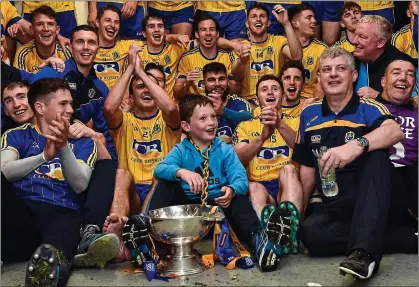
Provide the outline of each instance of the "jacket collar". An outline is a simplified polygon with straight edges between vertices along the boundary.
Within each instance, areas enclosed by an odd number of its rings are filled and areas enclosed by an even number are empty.
[[[352,114],[356,113],[356,111],[360,103],[360,100],[358,95],[354,93],[348,103],[340,113],[339,111],[339,115]],[[326,97],[324,97],[322,103],[322,116],[327,116],[331,114],[332,112],[328,104]]]

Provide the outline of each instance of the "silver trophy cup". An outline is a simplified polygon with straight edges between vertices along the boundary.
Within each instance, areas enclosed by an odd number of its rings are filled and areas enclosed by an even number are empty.
[[[151,234],[155,239],[164,243],[172,245],[172,255],[168,264],[162,271],[162,275],[171,275],[176,274],[181,276],[199,273],[203,271],[205,267],[196,257],[192,250],[194,244],[203,238],[210,230],[216,221],[220,221],[224,219],[224,215],[218,212],[210,214],[213,206],[205,206],[194,204],[196,205],[184,205],[167,207],[149,211],[144,217],[149,220],[151,228]]]

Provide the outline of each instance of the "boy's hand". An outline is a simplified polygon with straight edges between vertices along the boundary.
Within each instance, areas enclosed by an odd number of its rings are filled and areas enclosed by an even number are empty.
[[[221,207],[224,208],[228,208],[230,204],[234,194],[234,190],[231,187],[227,186],[223,186],[220,191],[224,193],[224,195],[219,197],[215,199],[215,203]]]
[[[200,193],[204,185],[204,182],[201,176],[197,173],[185,169],[181,169],[177,171],[176,176],[184,181],[189,185],[191,192],[195,193],[196,194]]]

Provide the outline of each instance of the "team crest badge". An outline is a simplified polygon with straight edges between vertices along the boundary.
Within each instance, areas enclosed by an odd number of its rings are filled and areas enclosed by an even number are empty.
[[[159,124],[156,124],[153,129],[153,133],[155,134],[161,132],[161,128]]]
[[[112,55],[114,59],[115,60],[119,58],[120,58],[120,57],[119,53],[115,51],[115,52],[112,53]]]
[[[91,100],[93,98],[95,94],[95,91],[92,87],[90,90],[89,88],[88,96]]]
[[[345,142],[349,142],[353,140],[355,137],[355,133],[351,131],[350,131],[346,133],[345,136]]]
[[[321,141],[321,135],[315,135],[311,136],[311,142],[312,144],[316,143],[320,143]]]
[[[164,61],[165,59],[165,63],[167,64],[171,63],[171,59],[169,55],[166,55]]]
[[[267,53],[269,54],[273,54],[273,48],[270,46],[268,46],[267,49]]]
[[[307,65],[312,65],[314,62],[314,58],[310,56],[309,56],[307,60]]]

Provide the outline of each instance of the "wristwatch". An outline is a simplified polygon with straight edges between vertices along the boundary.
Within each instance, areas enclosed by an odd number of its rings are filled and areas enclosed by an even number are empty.
[[[363,149],[363,154],[367,153],[369,148],[369,141],[368,139],[364,137],[359,137],[361,138],[357,138],[357,144],[362,147],[363,147],[364,151]]]

